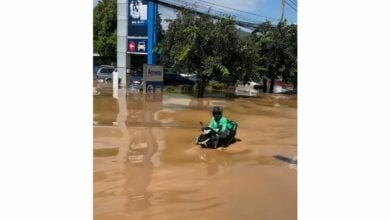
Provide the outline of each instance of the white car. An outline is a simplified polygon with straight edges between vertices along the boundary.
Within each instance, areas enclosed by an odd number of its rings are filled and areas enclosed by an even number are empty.
[[[188,74],[180,73],[180,75],[194,82],[198,81],[196,80],[198,79],[196,74]]]
[[[257,96],[260,94],[261,86],[260,84],[253,81],[249,82],[245,84],[243,83],[238,83],[235,89],[235,95],[244,96]]]
[[[112,79],[112,74],[115,69],[115,67],[111,66],[102,66],[97,70],[96,77],[97,79],[101,79],[108,80]]]
[[[118,74],[117,73],[117,68],[111,67],[103,67],[99,69],[97,75],[97,80],[101,82],[107,82],[112,81],[114,73]],[[119,84],[121,82],[121,78],[119,77],[118,76],[118,80]]]

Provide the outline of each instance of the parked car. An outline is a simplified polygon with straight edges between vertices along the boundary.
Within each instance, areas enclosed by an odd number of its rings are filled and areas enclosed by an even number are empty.
[[[193,85],[196,83],[184,77],[179,74],[168,72],[164,72],[163,79],[164,86],[165,85],[171,85],[175,86],[180,85]],[[143,87],[144,82],[143,80],[143,76],[142,69],[138,69],[136,70],[132,70],[130,71],[130,75],[128,87],[130,92],[139,92]]]
[[[99,66],[94,66],[93,69],[93,78],[96,79],[97,79],[97,74],[100,69],[104,67],[108,67],[115,68],[113,66],[107,65],[97,65]]]
[[[97,73],[100,68],[100,66],[94,66],[93,69],[93,78],[96,79]]]
[[[97,71],[96,75],[96,79],[103,79],[107,81],[108,80],[112,80],[112,74],[115,69],[115,67],[111,66],[100,66],[100,67]]]
[[[164,85],[175,85],[173,86],[180,85],[194,85],[195,83],[195,82],[184,77],[179,74],[168,72],[164,72],[163,81],[164,81]]]
[[[245,84],[241,82],[238,83],[235,89],[235,95],[244,96],[258,96],[260,93],[260,89],[261,91],[262,87],[260,84],[253,81],[251,81]]]
[[[186,74],[183,73],[179,74],[183,77],[184,77],[194,82],[196,82],[198,79],[197,74]]]
[[[292,83],[288,83],[284,82],[281,80],[277,79],[276,81],[275,79],[274,88],[274,93],[282,93],[289,92],[293,91],[294,87]]]

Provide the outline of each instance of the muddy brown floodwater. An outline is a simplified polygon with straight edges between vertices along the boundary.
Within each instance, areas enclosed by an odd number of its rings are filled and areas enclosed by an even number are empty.
[[[109,95],[94,95],[94,104],[93,189],[94,193],[93,204],[94,220],[138,220],[174,220],[178,219],[195,220],[229,220],[233,219],[248,220],[252,219],[273,220],[297,220],[297,103],[296,96],[270,95],[253,98],[208,98],[198,99],[187,95],[165,93],[161,96],[147,96],[130,94],[127,98],[121,90],[118,100]],[[237,142],[222,151],[203,149],[193,143],[200,132],[199,120],[208,124],[212,107],[217,105],[223,106],[224,114],[227,118],[238,122]]]

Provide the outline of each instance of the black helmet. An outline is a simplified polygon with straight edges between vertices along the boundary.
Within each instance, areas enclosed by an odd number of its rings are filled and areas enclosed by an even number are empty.
[[[213,108],[212,113],[216,121],[217,119],[217,121],[222,117],[223,109],[221,107],[217,106]]]

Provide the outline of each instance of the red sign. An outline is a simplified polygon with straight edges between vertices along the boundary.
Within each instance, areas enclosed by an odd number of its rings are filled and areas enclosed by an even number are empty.
[[[135,42],[134,41],[130,41],[129,44],[129,50],[130,52],[134,52],[135,50]]]

